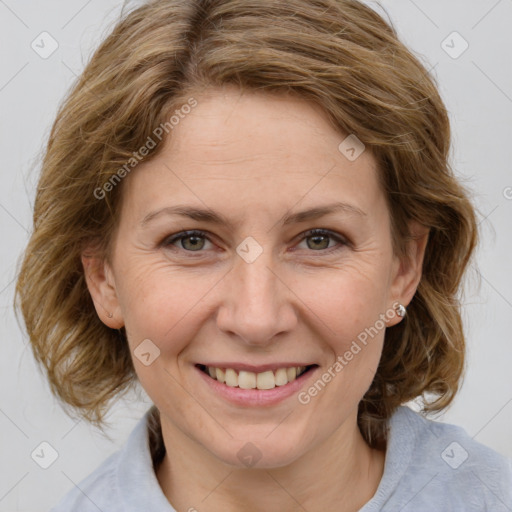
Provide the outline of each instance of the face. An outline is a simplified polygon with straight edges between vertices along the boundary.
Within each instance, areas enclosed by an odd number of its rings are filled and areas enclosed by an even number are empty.
[[[406,304],[414,292],[416,276],[393,255],[389,215],[384,194],[378,184],[376,165],[368,150],[350,160],[337,148],[347,135],[334,130],[319,107],[299,99],[227,89],[213,90],[196,97],[198,105],[175,126],[161,153],[151,161],[140,164],[123,182],[123,204],[112,256],[90,289],[101,317],[111,327],[125,326],[136,372],[147,393],[161,411],[163,428],[182,436],[205,455],[241,467],[244,451],[262,455],[261,465],[274,468],[295,461],[342,432],[354,430],[358,403],[370,386],[380,358],[385,329],[399,321],[392,308],[396,300]],[[305,372],[294,378],[295,368]]]

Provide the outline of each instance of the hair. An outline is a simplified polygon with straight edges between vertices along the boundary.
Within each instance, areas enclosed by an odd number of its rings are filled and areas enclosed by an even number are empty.
[[[396,254],[406,255],[409,221],[414,219],[430,229],[419,286],[402,322],[386,330],[382,356],[373,381],[359,405],[358,426],[371,447],[384,446],[388,419],[400,404],[424,396],[423,413],[440,411],[451,403],[459,387],[464,370],[465,345],[460,300],[461,281],[477,241],[476,215],[466,190],[449,165],[450,128],[448,115],[433,79],[418,58],[400,42],[393,27],[367,5],[355,0],[152,0],[122,16],[94,54],[60,106],[45,148],[34,208],[33,231],[23,259],[16,288],[16,301],[23,315],[35,357],[47,373],[52,390],[71,410],[100,427],[111,400],[137,381],[125,331],[108,328],[97,315],[85,281],[81,257],[84,248],[95,243],[108,260],[111,242],[119,218],[122,184],[117,185],[128,162],[136,166],[140,151],[154,136],[156,127],[165,127],[167,137],[173,136],[168,117],[197,93],[208,88],[235,86],[241,90],[293,95],[320,105],[339,134],[356,134],[375,158],[390,214],[393,247]],[[159,140],[143,161],[150,161],[163,147]]]

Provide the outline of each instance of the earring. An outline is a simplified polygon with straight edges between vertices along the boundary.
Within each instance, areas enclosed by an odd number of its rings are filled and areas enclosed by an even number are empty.
[[[110,311],[107,316],[109,317],[107,318],[112,318],[113,316],[113,315]]]
[[[404,317],[406,314],[406,310],[405,306],[400,303],[398,303],[395,307],[396,312],[399,317]]]

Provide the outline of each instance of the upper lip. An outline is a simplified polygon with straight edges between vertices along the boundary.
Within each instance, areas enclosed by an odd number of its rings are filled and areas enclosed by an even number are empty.
[[[256,365],[248,364],[237,362],[223,362],[199,363],[207,367],[220,368],[228,368],[240,371],[246,371],[256,373],[260,373],[271,370],[272,371],[282,368],[299,367],[306,367],[314,365],[314,363],[295,362],[291,362],[287,362],[269,363],[268,364]]]

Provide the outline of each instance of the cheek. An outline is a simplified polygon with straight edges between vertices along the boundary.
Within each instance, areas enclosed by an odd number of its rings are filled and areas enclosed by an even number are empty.
[[[132,348],[145,339],[151,339],[162,351],[179,353],[200,325],[198,314],[204,314],[204,299],[220,277],[216,274],[183,272],[183,269],[171,269],[164,261],[153,264],[135,265],[126,268],[119,291],[120,305],[129,342]]]
[[[371,384],[379,363],[386,327],[386,316],[388,282],[386,278],[384,257],[380,268],[371,257],[371,265],[369,259],[363,264],[349,264],[332,272],[329,278],[319,280],[303,279],[298,289],[298,296],[307,297],[306,303],[310,318],[316,318],[318,344],[322,344],[329,360],[318,376],[325,384],[321,382],[306,390],[301,403],[315,402],[314,406],[323,408],[326,404],[339,403],[340,398],[347,408],[355,407]],[[346,411],[342,408],[329,406],[327,415],[335,422],[341,421]]]
[[[311,385],[303,390],[298,397],[300,403],[306,405],[310,411],[323,416],[325,425],[339,425],[345,420],[348,413],[356,407],[370,386],[376,372],[380,360],[386,327],[385,318],[385,296],[386,286],[371,275],[346,269],[347,272],[336,272],[336,278],[325,282],[322,287],[311,293],[307,304],[318,319],[317,342],[323,345],[324,353],[328,354],[328,360]],[[306,293],[304,287],[301,293]]]
[[[321,275],[304,277],[296,281],[296,292],[310,312],[309,316],[317,317],[317,323],[325,334],[325,339],[330,340],[332,348],[338,353],[345,350],[350,341],[357,338],[359,334],[374,325],[384,312],[387,304],[388,286],[385,269],[379,268],[374,264],[363,265],[360,261],[359,264],[348,264]]]

